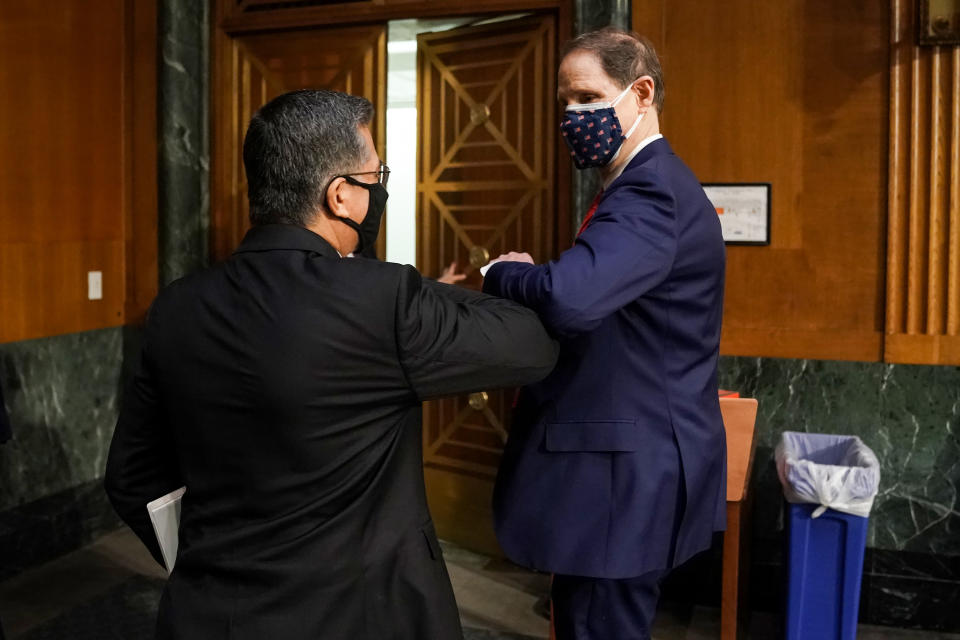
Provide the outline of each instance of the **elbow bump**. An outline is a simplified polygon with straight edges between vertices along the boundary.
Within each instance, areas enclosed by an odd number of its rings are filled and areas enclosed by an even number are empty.
[[[544,350],[540,367],[541,378],[545,377],[551,373],[554,369],[558,360],[559,350],[558,344],[555,341],[551,340],[548,348]]]
[[[570,337],[586,331],[594,327],[597,322],[587,313],[587,309],[568,306],[552,305],[550,309],[544,314],[545,322],[554,334],[564,337]]]

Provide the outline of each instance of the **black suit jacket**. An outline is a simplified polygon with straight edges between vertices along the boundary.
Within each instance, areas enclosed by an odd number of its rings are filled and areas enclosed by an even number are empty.
[[[154,301],[146,327],[141,363],[126,394],[107,463],[106,487],[115,508],[160,561],[159,550],[144,506],[150,500],[185,484],[178,559],[161,601],[157,627],[159,638],[442,640],[461,637],[457,609],[427,507],[422,473],[421,400],[437,396],[528,383],[546,376],[555,364],[556,349],[534,313],[509,301],[424,280],[412,267],[361,259],[343,259],[321,238],[303,227],[269,225],[253,228],[230,260],[170,285]]]

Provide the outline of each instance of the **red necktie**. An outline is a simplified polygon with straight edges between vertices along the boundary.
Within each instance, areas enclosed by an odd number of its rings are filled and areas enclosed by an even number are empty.
[[[576,237],[578,237],[585,231],[589,224],[597,209],[603,194],[603,190],[601,190],[594,199],[587,213],[582,222]]]

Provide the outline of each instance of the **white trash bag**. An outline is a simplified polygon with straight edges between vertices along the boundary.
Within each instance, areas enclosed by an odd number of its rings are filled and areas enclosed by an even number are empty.
[[[784,432],[775,452],[775,457],[778,475],[788,502],[820,504],[811,516],[816,519],[828,508],[855,516],[868,517],[879,486],[880,475],[879,462],[875,454],[859,437],[795,432]]]

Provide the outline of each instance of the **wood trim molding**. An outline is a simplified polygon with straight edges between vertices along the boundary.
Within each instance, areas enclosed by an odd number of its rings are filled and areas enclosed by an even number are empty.
[[[955,364],[960,363],[960,339],[956,336],[930,335],[887,335],[885,343],[885,351],[886,361],[904,364]]]
[[[159,284],[158,267],[157,110],[157,0],[127,0],[128,19],[127,38],[128,64],[124,87],[131,87],[124,97],[127,110],[127,131],[124,152],[128,154],[125,164],[127,194],[125,198],[125,283],[126,289],[124,319],[125,324],[139,325],[145,321],[147,311],[158,291]]]
[[[721,355],[731,355],[751,357],[793,358],[824,360],[879,361],[883,352],[884,340],[881,332],[870,333],[860,330],[797,329],[779,328],[744,328],[724,327],[721,342]]]
[[[268,30],[311,27],[324,25],[375,22],[416,17],[421,18],[446,17],[461,15],[498,14],[521,11],[561,10],[569,12],[571,3],[560,0],[485,0],[482,4],[463,0],[370,0],[363,2],[353,2],[247,11],[234,0],[215,0],[218,19],[214,22],[225,32],[232,35],[246,32]]]
[[[960,364],[960,47],[918,47],[915,41],[916,0],[891,0],[891,44],[886,329],[884,359],[889,362],[933,364]]]

